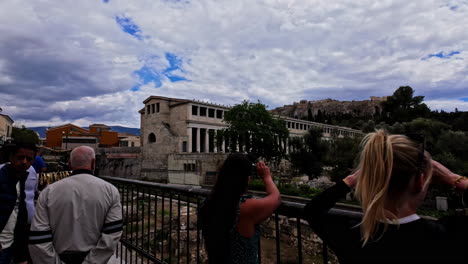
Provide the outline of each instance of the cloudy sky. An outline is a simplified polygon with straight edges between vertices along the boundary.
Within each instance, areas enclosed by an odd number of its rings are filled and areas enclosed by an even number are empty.
[[[70,123],[85,126],[94,123],[139,127],[138,110],[143,107],[142,101],[152,95],[202,100],[230,105],[246,100],[260,100],[272,108],[304,99],[311,100],[330,98],[341,100],[364,100],[372,96],[391,95],[398,86],[408,85],[416,89],[416,95],[425,95],[425,101],[432,109],[459,110],[468,111],[468,0],[356,0],[159,0],[85,0],[39,1],[1,0],[0,7],[0,107],[17,122],[29,126],[52,126]]]

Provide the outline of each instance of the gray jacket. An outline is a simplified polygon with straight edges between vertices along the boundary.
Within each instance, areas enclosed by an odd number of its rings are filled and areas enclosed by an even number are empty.
[[[50,185],[40,194],[36,208],[36,213],[32,222],[29,246],[30,254],[33,262],[42,264],[61,263],[58,254],[66,254],[70,252],[89,252],[83,263],[106,263],[113,254],[122,233],[122,211],[119,192],[113,185],[90,174],[81,173],[66,178]]]

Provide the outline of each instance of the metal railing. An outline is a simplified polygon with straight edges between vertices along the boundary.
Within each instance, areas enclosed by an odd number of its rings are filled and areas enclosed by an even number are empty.
[[[125,226],[121,241],[116,254],[121,263],[207,263],[201,233],[198,223],[198,208],[209,193],[208,190],[195,187],[155,183],[111,177],[100,177],[114,184],[120,191]],[[330,252],[325,244],[313,234],[308,225],[304,220],[302,211],[305,204],[301,203],[283,201],[280,207],[266,223],[262,225],[264,231],[259,248],[259,263],[323,263],[336,262],[336,258],[330,256]],[[361,213],[338,209],[331,209],[332,214],[346,215],[350,217],[359,217]]]

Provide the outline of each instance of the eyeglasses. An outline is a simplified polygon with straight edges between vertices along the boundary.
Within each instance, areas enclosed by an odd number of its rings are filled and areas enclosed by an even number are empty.
[[[424,169],[423,165],[424,161],[425,143],[425,138],[424,134],[420,133],[410,133],[406,134],[407,137],[418,144],[420,144],[421,148],[419,153],[418,156],[418,169],[421,171],[425,170]]]

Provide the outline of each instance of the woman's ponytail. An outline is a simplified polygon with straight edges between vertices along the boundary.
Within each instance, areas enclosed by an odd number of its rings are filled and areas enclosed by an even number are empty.
[[[364,213],[361,225],[361,235],[364,245],[377,234],[379,220],[388,218],[388,212],[384,209],[386,201],[393,168],[393,154],[392,143],[387,133],[383,130],[379,130],[374,133],[369,133],[363,141],[364,146],[361,154],[359,168],[361,171],[356,187],[356,197],[360,202]]]

